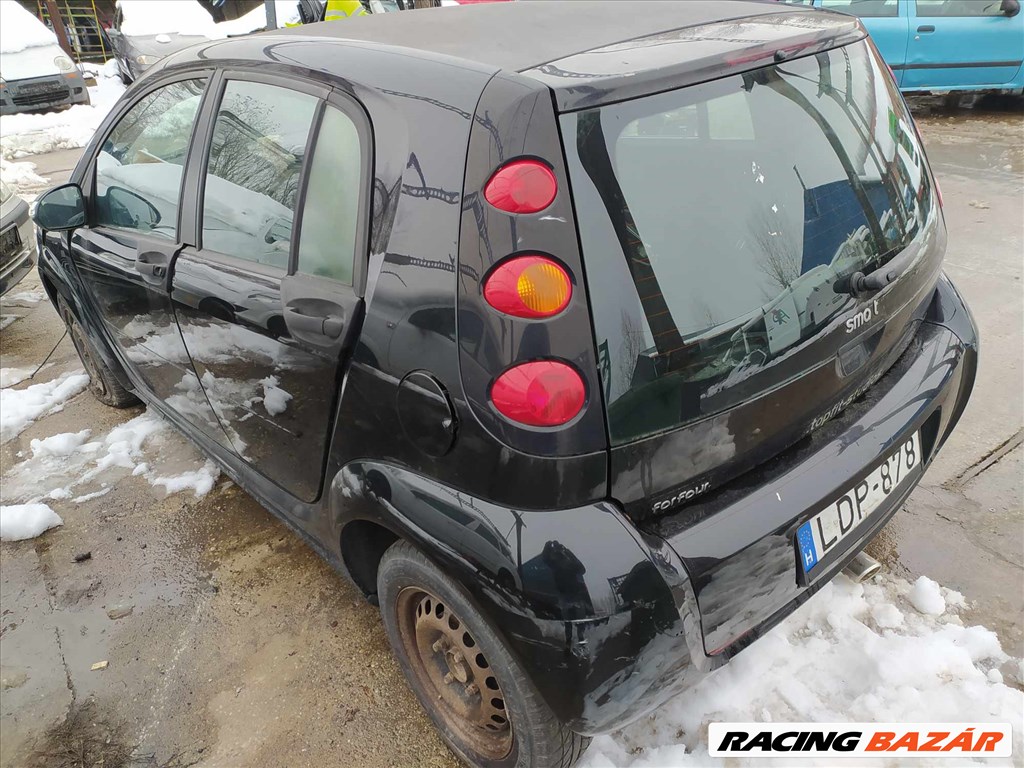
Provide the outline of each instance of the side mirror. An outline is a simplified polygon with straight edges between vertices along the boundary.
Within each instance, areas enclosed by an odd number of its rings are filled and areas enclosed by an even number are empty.
[[[1002,0],[1000,9],[1003,14],[1008,17],[1013,17],[1019,14],[1021,9],[1020,0]]]
[[[37,226],[44,231],[69,231],[85,225],[87,217],[84,198],[78,184],[66,184],[49,190],[37,200],[33,210],[32,217]]]

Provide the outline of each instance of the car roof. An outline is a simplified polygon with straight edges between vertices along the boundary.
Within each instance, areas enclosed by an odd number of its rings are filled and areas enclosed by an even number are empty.
[[[523,0],[377,14],[274,30],[202,44],[163,58],[152,70],[228,61],[300,66],[329,78],[450,102],[454,97],[448,85],[452,66],[478,74],[481,91],[492,76],[515,77],[524,87],[551,89],[557,112],[578,110],[690,85],[842,46],[867,35],[858,18],[849,15],[761,0]],[[287,56],[282,57],[277,46],[291,43]],[[474,105],[473,94],[464,95]]]
[[[579,0],[519,0],[515,2],[480,3],[460,7],[434,8],[370,15],[278,30],[275,34],[343,40],[369,41],[464,59],[519,73],[579,53],[671,30],[697,26],[725,20],[779,13],[807,13],[800,8],[763,0]]]

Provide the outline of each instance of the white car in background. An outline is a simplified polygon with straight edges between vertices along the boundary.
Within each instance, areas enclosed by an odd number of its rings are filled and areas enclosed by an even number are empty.
[[[14,0],[0,0],[0,114],[6,115],[25,111],[47,111],[66,108],[73,104],[89,104],[89,94],[81,71],[59,46],[55,35],[35,16]]]

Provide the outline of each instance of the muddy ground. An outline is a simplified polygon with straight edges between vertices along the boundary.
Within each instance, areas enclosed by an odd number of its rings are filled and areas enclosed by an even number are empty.
[[[139,476],[114,468],[77,493],[111,488],[105,495],[81,503],[53,501],[65,525],[33,541],[0,545],[0,679],[0,766],[150,765],[155,766],[450,766],[455,764],[410,693],[389,651],[377,611],[254,500],[223,479],[201,500],[187,491],[168,496]],[[972,607],[964,618],[996,630],[1009,654],[1024,657],[1024,524],[1021,498],[1024,371],[1022,367],[1022,254],[1024,250],[1024,119],[1018,102],[987,102],[953,112],[918,104],[919,121],[943,193],[950,238],[946,268],[973,307],[984,341],[976,393],[955,435],[905,507],[874,543],[873,552],[893,571],[910,579],[923,574],[964,593]],[[31,439],[90,428],[96,436],[142,411],[114,412],[83,393],[0,448],[5,486],[29,453]],[[60,338],[62,327],[48,302],[34,303],[30,298],[4,302],[2,314],[18,316],[0,335],[2,367],[37,365]],[[202,460],[184,438],[167,434],[156,458],[166,466],[197,466]],[[66,178],[78,155],[72,151],[30,158],[54,184]],[[67,339],[32,383],[81,367]],[[33,275],[14,294],[39,287]],[[98,661],[108,661],[106,670],[90,671]],[[76,563],[74,555],[86,552],[92,557]]]

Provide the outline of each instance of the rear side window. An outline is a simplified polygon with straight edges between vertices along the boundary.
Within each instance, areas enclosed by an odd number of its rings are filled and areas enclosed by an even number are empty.
[[[177,220],[183,168],[206,80],[196,79],[176,82],[156,90],[142,99],[123,116],[108,135],[96,160],[94,219],[96,225],[128,230],[173,240],[177,237]]]
[[[298,271],[329,278],[351,286],[356,242],[360,192],[362,180],[362,150],[356,126],[346,114],[329,105],[324,112],[308,176],[308,183],[302,215],[298,255]]]
[[[310,132],[319,102],[315,96],[268,84],[243,81],[228,81],[216,118],[204,184],[202,232],[202,248],[285,271],[288,267],[295,211],[298,200],[302,169]]]
[[[896,17],[899,13],[898,0],[821,0],[820,7],[828,10],[839,11],[866,18],[875,17]],[[921,0],[918,0],[919,16]],[[971,3],[976,0],[966,0]]]
[[[935,211],[929,179],[913,124],[883,65],[863,43],[687,88],[565,115],[561,119],[593,313],[611,439],[617,444],[669,429],[725,409],[793,380],[835,354],[835,350],[816,352],[815,342],[835,317],[857,303],[842,286],[856,272],[872,272],[909,245]]]
[[[1001,16],[1005,14],[1001,0],[917,0],[917,17],[962,17]]]

